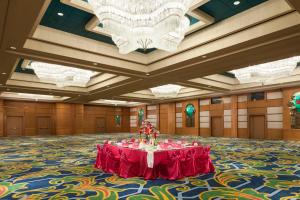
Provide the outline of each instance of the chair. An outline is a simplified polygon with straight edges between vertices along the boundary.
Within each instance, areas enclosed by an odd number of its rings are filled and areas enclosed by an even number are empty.
[[[181,162],[184,156],[182,151],[180,150],[170,150],[168,151],[156,152],[155,158],[159,157],[157,161],[156,159],[154,164],[155,166],[158,170],[158,172],[156,172],[158,176],[165,179],[174,180],[178,179],[183,178],[183,174],[180,172],[182,171],[181,166]]]
[[[195,164],[196,174],[208,173],[210,172],[209,157],[210,147],[199,147],[195,148]]]
[[[109,145],[105,145],[103,151],[103,159],[100,161],[104,161],[102,163],[103,170],[110,173],[119,173],[120,165],[120,157],[121,153],[119,148],[117,146]]]
[[[181,166],[182,172],[184,176],[195,176],[197,174],[197,170],[195,160],[195,152],[196,154],[195,148],[188,148],[190,149],[186,149],[182,150],[184,154],[184,158],[181,159]]]
[[[120,176],[126,178],[141,176],[143,176],[143,174],[147,167],[146,158],[147,153],[143,151],[139,150],[131,149],[123,149],[120,160]]]
[[[99,144],[98,143],[97,148],[98,152],[97,153],[96,161],[94,165],[96,168],[101,169],[102,168],[101,164],[102,150],[103,150]]]

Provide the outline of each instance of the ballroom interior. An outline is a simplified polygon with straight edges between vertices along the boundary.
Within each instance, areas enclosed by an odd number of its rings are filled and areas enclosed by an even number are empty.
[[[300,199],[300,0],[155,0],[153,4],[148,0],[25,0],[0,0],[0,199],[96,199],[126,200],[141,199],[187,199],[249,199],[277,200]],[[159,145],[174,145],[174,149],[186,148],[191,145],[196,149],[202,147],[207,150],[207,158],[212,166],[210,171],[194,170],[192,174],[184,173],[192,168],[184,166],[183,157],[176,167],[182,173],[175,178],[156,172],[157,163],[156,152],[163,151]],[[132,148],[137,140],[147,164],[149,176],[129,176],[130,167],[123,177],[122,166],[113,172],[104,167],[103,160],[105,146],[123,145],[121,149]],[[153,146],[152,150],[147,149],[148,142]],[[154,162],[149,168],[149,159]],[[119,159],[124,157],[120,152]]]

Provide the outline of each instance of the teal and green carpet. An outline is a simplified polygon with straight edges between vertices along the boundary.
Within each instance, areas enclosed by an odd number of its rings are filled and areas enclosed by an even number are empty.
[[[50,199],[58,200],[73,199],[88,199],[92,200],[113,199],[141,200],[176,199],[222,199],[233,200],[238,199],[245,200],[250,199],[254,200],[267,199],[300,199],[300,142],[273,141],[259,141],[240,139],[218,138],[206,138],[184,137],[190,140],[197,139],[203,143],[211,145],[211,156],[216,168],[216,173],[187,178],[176,181],[159,180],[147,181],[140,178],[124,179],[114,175],[105,173],[93,167],[96,156],[96,144],[108,138],[126,138],[129,134],[116,134],[112,135],[88,135],[57,137],[39,137],[7,139],[0,138],[0,199],[21,199],[25,200]]]

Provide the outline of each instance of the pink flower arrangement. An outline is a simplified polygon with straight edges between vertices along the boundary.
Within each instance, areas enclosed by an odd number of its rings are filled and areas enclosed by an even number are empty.
[[[148,140],[151,135],[155,140],[159,134],[159,131],[151,124],[152,123],[146,120],[145,119],[142,123],[142,124],[139,130],[140,138],[142,137],[142,134],[145,135],[146,139]]]

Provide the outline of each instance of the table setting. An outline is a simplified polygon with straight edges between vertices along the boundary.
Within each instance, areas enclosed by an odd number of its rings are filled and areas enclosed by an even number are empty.
[[[103,145],[97,144],[97,151],[98,149],[95,165],[95,167],[104,171],[104,172],[116,174],[123,178],[138,177],[142,177],[147,180],[152,179],[163,178],[161,179],[175,180],[191,176],[195,176],[201,174],[213,173],[215,170],[209,155],[210,151],[210,146],[202,146],[199,142],[195,141],[191,143],[183,140],[163,139],[161,140],[157,138],[160,132],[156,130],[149,121],[145,120],[140,128],[138,138],[124,139],[120,141],[112,141],[106,140]]]

